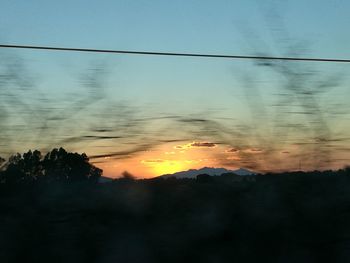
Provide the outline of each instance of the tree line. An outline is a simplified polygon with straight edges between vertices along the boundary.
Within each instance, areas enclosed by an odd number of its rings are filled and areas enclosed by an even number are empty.
[[[0,158],[0,183],[5,184],[22,184],[42,181],[53,182],[57,181],[64,182],[75,182],[84,181],[97,182],[103,171],[89,162],[88,156],[84,153],[81,154],[77,153],[68,152],[63,148],[53,149],[44,156],[37,150],[30,150],[27,152],[22,154],[18,153],[9,157],[7,161],[3,158]]]

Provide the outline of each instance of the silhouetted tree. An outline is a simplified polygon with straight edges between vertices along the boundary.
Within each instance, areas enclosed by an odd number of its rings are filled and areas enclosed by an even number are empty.
[[[29,176],[36,180],[38,177],[43,175],[41,159],[42,159],[41,151],[35,150],[33,152],[30,149],[28,152],[23,154],[23,171],[27,177],[28,176]]]
[[[40,151],[36,150],[33,152],[30,150],[22,155],[18,153],[10,157],[8,162],[4,166],[6,167],[4,173],[4,180],[8,183],[30,182],[36,180],[43,175],[41,160],[41,155]]]
[[[81,154],[75,153],[69,153],[62,148],[54,149],[50,152],[46,154],[43,159],[39,150],[32,151],[30,150],[22,155],[18,153],[10,157],[8,161],[4,166],[5,167],[1,173],[0,180],[2,183],[13,184],[28,182],[33,182],[37,180],[42,179],[49,181],[66,181],[70,182],[85,181],[97,182],[102,173],[102,170],[89,163],[89,159],[85,153]]]
[[[75,153],[68,153],[62,148],[58,149],[54,149],[50,152],[45,155],[43,162],[43,167],[45,175],[49,180],[60,181],[80,181],[87,180],[97,182],[102,173],[102,170],[89,163],[89,159],[85,153],[81,154]]]

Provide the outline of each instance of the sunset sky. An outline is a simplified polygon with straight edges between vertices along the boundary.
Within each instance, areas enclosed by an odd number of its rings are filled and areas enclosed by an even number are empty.
[[[225,167],[231,169],[242,167],[258,171],[304,170],[338,168],[350,163],[349,76],[350,64],[299,62],[269,63],[257,61],[226,60],[220,59],[115,55],[2,49],[0,53],[0,157],[37,148],[44,152],[62,146],[71,151],[86,152],[93,162],[104,170],[104,175],[116,177],[126,170],[140,178],[202,167]],[[0,12],[0,44],[14,44],[147,51],[247,55],[296,56],[350,59],[348,28],[350,24],[350,1],[331,1],[146,1],[30,1],[2,0]]]

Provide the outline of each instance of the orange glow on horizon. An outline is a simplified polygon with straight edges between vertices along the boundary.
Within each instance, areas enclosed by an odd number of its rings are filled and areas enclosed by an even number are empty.
[[[150,149],[126,156],[121,159],[105,158],[100,162],[96,162],[96,166],[104,170],[102,175],[115,178],[120,177],[123,172],[126,171],[132,174],[137,178],[150,178],[166,174],[170,174],[191,169],[199,169],[205,167],[211,167],[231,169],[244,168],[252,170],[256,172],[281,171],[295,171],[299,169],[306,170],[316,169],[312,159],[308,160],[304,158],[301,162],[298,153],[303,153],[299,149],[291,147],[286,147],[276,150],[275,153],[268,152],[263,148],[247,146],[238,148],[230,145],[217,144],[205,141],[200,143],[195,141],[182,144],[166,143]],[[340,168],[341,164],[334,163],[334,168]]]
[[[104,170],[104,176],[116,177],[120,177],[123,171],[127,171],[138,178],[149,178],[166,174],[170,174],[191,169],[198,169],[205,166],[210,167],[216,167],[219,165],[213,155],[225,151],[214,144],[209,142],[201,142],[193,141],[193,142],[182,145],[184,147],[178,147],[179,145],[170,143],[162,145],[150,150],[140,152],[129,158],[114,160],[112,158],[107,160],[103,163],[99,163],[97,166]]]
[[[182,162],[184,161],[176,160],[163,160],[162,162],[152,163],[150,166],[155,175],[169,174],[181,171],[188,169],[188,165],[186,165]]]

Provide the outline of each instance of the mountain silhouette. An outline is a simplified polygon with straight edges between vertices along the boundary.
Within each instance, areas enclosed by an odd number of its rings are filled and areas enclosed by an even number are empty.
[[[172,177],[179,178],[196,178],[196,176],[202,174],[206,174],[212,176],[219,176],[226,173],[233,173],[242,176],[252,175],[256,173],[249,170],[242,168],[240,168],[236,170],[230,170],[223,168],[204,167],[200,169],[192,169],[185,171],[178,172],[171,174],[166,174],[159,176],[162,178],[168,178]]]

